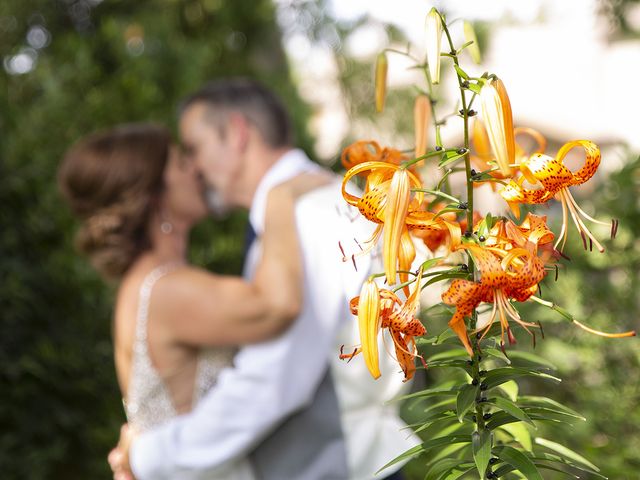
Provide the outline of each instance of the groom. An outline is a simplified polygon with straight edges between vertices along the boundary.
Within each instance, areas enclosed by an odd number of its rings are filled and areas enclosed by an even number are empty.
[[[288,331],[274,340],[241,348],[234,360],[234,366],[223,371],[216,385],[192,412],[134,439],[129,451],[130,467],[137,480],[212,478],[234,459],[249,456],[258,479],[295,480],[398,478],[401,462],[375,476],[375,472],[396,456],[420,441],[400,429],[406,426],[399,418],[396,404],[384,403],[402,392],[402,376],[389,360],[382,358],[383,377],[374,382],[359,358],[348,364],[337,359],[341,344],[348,348],[360,342],[356,324],[347,306],[371,270],[371,259],[364,257],[357,259],[357,271],[350,262],[342,263],[338,243],[346,244],[369,237],[372,227],[348,209],[341,197],[339,177],[334,177],[328,184],[303,196],[296,205],[296,219],[304,258],[305,280],[305,302],[302,314]],[[248,252],[244,275],[250,278],[260,252],[260,238],[264,225],[266,195],[273,186],[303,172],[323,171],[300,150],[294,148],[288,114],[275,94],[253,80],[233,78],[211,83],[185,100],[181,108],[180,130],[186,156],[196,163],[213,194],[212,203],[219,206],[249,208],[249,220],[256,237]]]

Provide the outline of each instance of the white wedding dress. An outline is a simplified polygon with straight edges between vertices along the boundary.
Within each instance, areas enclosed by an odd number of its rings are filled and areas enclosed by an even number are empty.
[[[139,433],[149,430],[177,416],[170,394],[158,371],[154,366],[150,358],[147,340],[147,328],[150,297],[154,284],[163,276],[178,265],[168,264],[156,268],[145,277],[140,288],[135,335],[132,356],[132,368],[129,382],[127,399],[123,401],[128,422]],[[192,402],[193,407],[216,383],[219,373],[232,364],[234,348],[214,348],[202,349],[199,355]],[[254,476],[249,462],[244,459],[235,461],[213,471],[185,472],[177,477],[181,479],[234,480],[253,480]]]

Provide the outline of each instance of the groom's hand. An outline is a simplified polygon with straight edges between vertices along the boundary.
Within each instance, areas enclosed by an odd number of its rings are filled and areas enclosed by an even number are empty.
[[[129,462],[129,448],[134,436],[134,432],[129,428],[128,424],[124,424],[121,428],[119,441],[116,447],[112,449],[108,456],[108,461],[114,476],[114,480],[136,480],[131,470]]]

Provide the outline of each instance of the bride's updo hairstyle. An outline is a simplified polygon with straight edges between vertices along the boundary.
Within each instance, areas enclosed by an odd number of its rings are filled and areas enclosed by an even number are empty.
[[[171,140],[170,133],[166,128],[149,124],[129,124],[93,134],[81,140],[70,149],[65,156],[58,172],[59,186],[72,211],[82,222],[76,237],[76,247],[88,256],[92,264],[102,276],[110,280],[118,280],[131,265],[137,256],[152,247],[148,232],[149,220],[158,203],[159,195],[163,188],[163,175],[167,162]]]

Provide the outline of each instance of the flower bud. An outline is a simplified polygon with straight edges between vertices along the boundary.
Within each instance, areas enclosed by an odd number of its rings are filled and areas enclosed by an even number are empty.
[[[510,102],[505,88],[501,80],[496,79],[485,84],[481,91],[480,96],[484,122],[489,140],[501,172],[504,176],[509,176],[511,172],[511,166],[514,162],[515,156],[515,143],[513,122]]]
[[[375,94],[376,112],[383,112],[386,95],[386,89],[388,64],[386,54],[383,52],[378,55],[376,62],[375,75]]]
[[[428,14],[426,20],[426,53],[430,76],[433,84],[439,84],[440,76],[440,57],[441,47],[442,25],[442,20],[438,11],[433,7]]]
[[[427,150],[427,131],[431,117],[431,110],[430,99],[425,95],[420,95],[415,99],[414,110],[415,145],[415,157],[417,158],[425,154]]]

